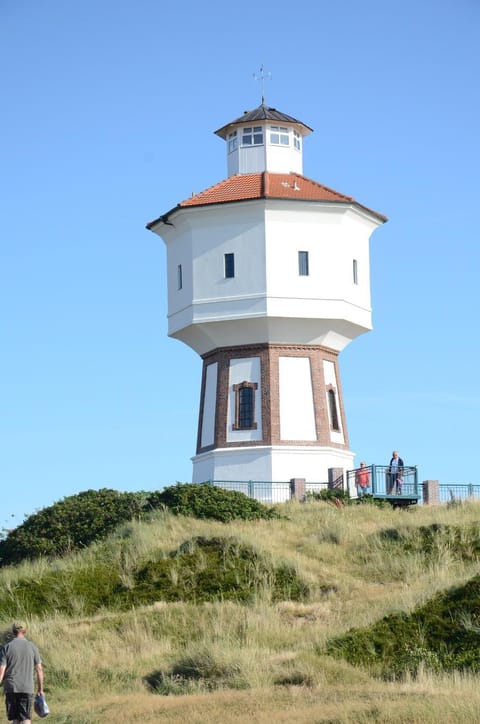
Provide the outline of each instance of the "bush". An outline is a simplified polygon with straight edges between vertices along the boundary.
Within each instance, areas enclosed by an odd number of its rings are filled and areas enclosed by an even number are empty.
[[[238,491],[226,490],[209,484],[179,483],[177,485],[168,487],[162,491],[153,493],[148,497],[147,503],[153,508],[165,506],[174,514],[194,517],[204,519],[212,519],[223,522],[229,522],[235,519],[250,520],[279,518],[279,514],[273,508],[268,507]]]
[[[476,576],[465,584],[438,594],[425,604],[409,614],[395,613],[385,617],[371,626],[361,629],[354,629],[328,643],[327,653],[345,658],[351,664],[371,667],[372,671],[388,678],[408,673],[416,675],[420,666],[435,671],[449,671],[460,669],[480,672],[480,628],[478,624],[480,617],[480,576]]]
[[[340,489],[336,489],[324,488],[318,492],[316,491],[307,491],[306,496],[307,502],[308,500],[323,501],[340,501],[344,503],[350,503],[350,498],[348,492],[344,491]]]
[[[303,600],[309,596],[308,585],[299,578],[295,570],[286,564],[275,566],[251,547],[229,539],[197,537],[184,543],[167,558],[161,557],[147,562],[135,575],[135,585],[125,594],[127,606],[151,603],[156,600],[200,602],[226,600],[248,603],[252,602],[258,594],[268,591],[272,601],[287,600]],[[119,597],[124,592],[118,591]]]
[[[309,595],[309,587],[298,575],[294,568],[284,563],[277,565],[250,546],[231,539],[199,537],[186,541],[167,556],[157,553],[149,560],[143,561],[131,571],[131,580],[126,585],[118,563],[101,554],[97,560],[88,560],[82,565],[80,556],[69,566],[48,567],[33,580],[30,574],[11,582],[9,586],[0,587],[0,619],[14,619],[28,615],[44,616],[53,611],[69,616],[89,616],[102,609],[121,610],[162,601],[206,602],[231,600],[240,603],[252,603],[258,596],[267,597],[272,601],[289,600],[305,600]]]
[[[32,559],[42,556],[55,556],[86,547],[93,542],[104,538],[120,524],[142,514],[145,507],[147,497],[145,493],[122,493],[109,489],[88,490],[66,498],[28,517],[26,521],[8,534],[6,538],[0,541],[0,566],[14,564],[26,559]]]

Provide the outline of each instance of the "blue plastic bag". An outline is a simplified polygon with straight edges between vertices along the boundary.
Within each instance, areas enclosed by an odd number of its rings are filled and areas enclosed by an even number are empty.
[[[37,694],[34,701],[34,709],[36,714],[41,718],[46,717],[50,712],[49,707],[43,694]]]

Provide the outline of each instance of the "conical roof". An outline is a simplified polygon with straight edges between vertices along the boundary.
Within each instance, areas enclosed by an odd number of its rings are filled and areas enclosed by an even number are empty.
[[[241,124],[258,122],[266,120],[278,123],[285,123],[294,124],[301,129],[301,135],[304,136],[314,131],[309,126],[291,116],[281,112],[274,108],[268,106],[263,103],[260,106],[250,111],[245,111],[243,115],[236,119],[226,124],[219,129],[215,131],[215,134],[225,139],[227,137],[229,130],[233,127]]]

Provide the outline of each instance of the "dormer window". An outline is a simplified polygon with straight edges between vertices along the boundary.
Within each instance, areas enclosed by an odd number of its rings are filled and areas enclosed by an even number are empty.
[[[260,125],[255,127],[247,127],[243,128],[242,135],[242,146],[257,145],[263,145],[263,129]]]
[[[237,132],[236,130],[228,134],[228,153],[230,153],[234,151],[237,147]]]
[[[274,145],[278,145],[289,146],[289,129],[286,127],[274,126],[270,126],[270,143]]]
[[[293,134],[293,141],[295,149],[299,150],[300,152],[301,148],[301,139],[300,134],[296,131],[294,129]]]

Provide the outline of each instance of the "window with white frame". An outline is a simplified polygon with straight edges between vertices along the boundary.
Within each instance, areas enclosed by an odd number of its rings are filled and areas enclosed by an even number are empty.
[[[228,134],[228,153],[230,153],[236,149],[237,147],[237,132],[236,130]]]
[[[293,134],[293,142],[295,149],[300,150],[301,150],[301,139],[300,134],[296,131],[294,129]]]
[[[289,131],[288,127],[274,126],[270,126],[270,143],[274,145],[280,145],[287,146],[290,144]]]
[[[263,145],[263,129],[261,126],[243,127],[242,134],[242,146],[259,145]]]

